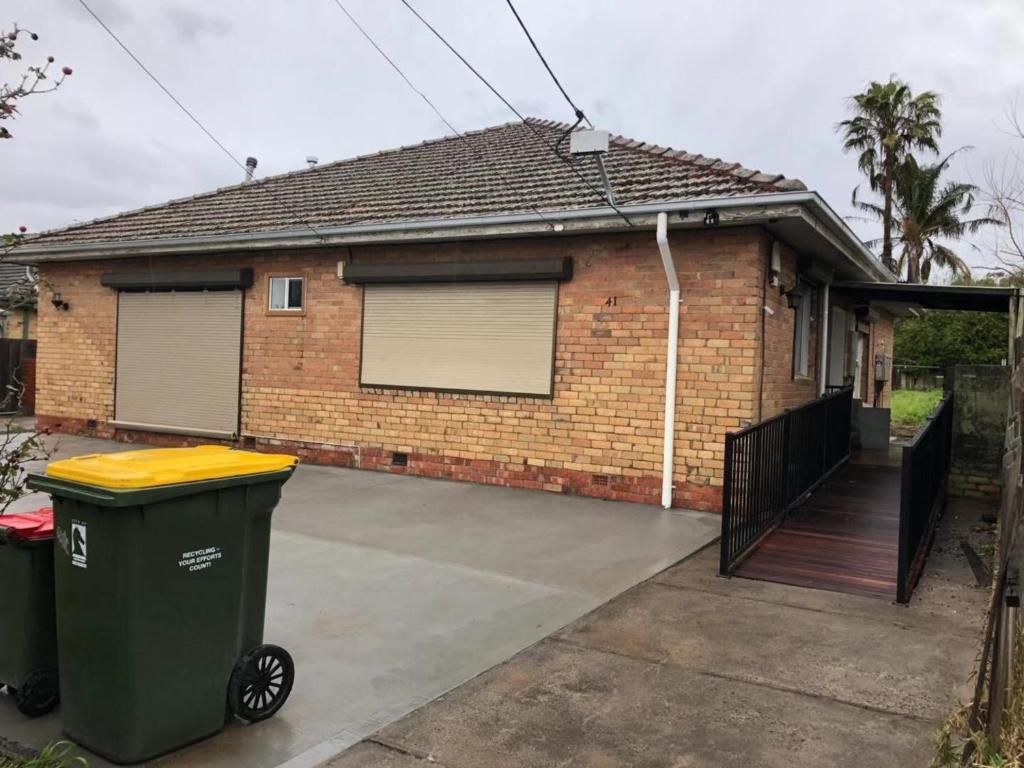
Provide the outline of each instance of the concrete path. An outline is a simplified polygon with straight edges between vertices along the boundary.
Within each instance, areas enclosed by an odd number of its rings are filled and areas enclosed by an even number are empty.
[[[296,660],[296,685],[288,704],[275,718],[254,726],[231,725],[220,735],[154,762],[157,766],[228,766],[301,768],[321,764],[371,733],[477,675],[705,545],[718,534],[717,516],[549,494],[314,466],[301,466],[286,486],[274,523],[265,640],[287,647]],[[0,699],[0,737],[36,747],[60,738],[59,713],[31,722],[18,715],[11,701]],[[123,444],[77,438],[60,438],[60,456],[132,448]],[[18,509],[35,508],[47,500],[31,497],[18,502]],[[106,764],[85,752],[92,768]]]
[[[717,547],[712,547],[631,590],[495,668],[367,739],[330,764],[331,768],[529,768],[568,767],[718,768],[725,766],[796,768],[929,765],[935,729],[968,694],[988,589],[977,586],[959,548],[960,536],[975,537],[980,509],[959,502],[947,512],[924,579],[908,608],[871,598],[716,576]]]

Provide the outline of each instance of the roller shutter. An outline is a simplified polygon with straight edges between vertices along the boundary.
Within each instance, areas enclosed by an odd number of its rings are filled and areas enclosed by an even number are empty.
[[[361,384],[371,386],[551,396],[558,283],[554,281],[527,282],[375,285],[365,286],[361,370]]]
[[[232,437],[237,435],[239,416],[239,392],[242,316],[242,290],[222,291],[119,293],[118,311],[115,422],[118,426],[205,436]]]

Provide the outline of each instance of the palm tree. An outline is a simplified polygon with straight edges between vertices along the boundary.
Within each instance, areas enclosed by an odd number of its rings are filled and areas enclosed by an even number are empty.
[[[887,83],[871,82],[865,91],[849,98],[854,116],[837,124],[836,129],[844,134],[843,151],[859,151],[858,166],[867,178],[871,189],[882,194],[883,216],[882,261],[892,271],[896,266],[892,257],[892,211],[895,179],[901,164],[916,149],[938,154],[937,140],[941,133],[941,114],[938,95],[930,90],[914,96],[908,84],[893,77]]]
[[[978,188],[973,185],[954,181],[942,182],[941,177],[958,150],[937,163],[921,165],[912,155],[906,158],[896,171],[893,187],[894,215],[886,234],[897,239],[902,247],[896,271],[901,276],[906,269],[906,281],[910,283],[927,282],[933,266],[949,268],[957,278],[970,276],[970,268],[954,251],[939,240],[958,240],[966,234],[974,233],[984,226],[1001,224],[998,220],[987,217],[969,218]],[[859,200],[854,190],[854,205],[884,222],[887,213],[884,206]]]

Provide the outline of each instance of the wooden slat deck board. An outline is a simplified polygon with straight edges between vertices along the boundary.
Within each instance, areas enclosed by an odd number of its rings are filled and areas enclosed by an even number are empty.
[[[792,512],[780,526],[765,538],[734,572],[735,576],[813,588],[896,599],[900,490],[900,467],[881,455],[857,456]]]

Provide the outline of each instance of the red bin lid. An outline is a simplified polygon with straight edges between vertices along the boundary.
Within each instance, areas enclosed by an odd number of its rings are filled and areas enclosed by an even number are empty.
[[[4,536],[10,540],[31,541],[52,538],[54,534],[53,512],[52,507],[46,507],[33,512],[17,514],[0,515],[0,529],[4,529]]]

